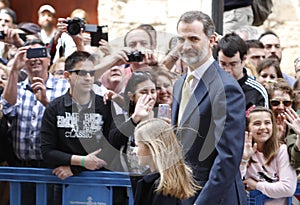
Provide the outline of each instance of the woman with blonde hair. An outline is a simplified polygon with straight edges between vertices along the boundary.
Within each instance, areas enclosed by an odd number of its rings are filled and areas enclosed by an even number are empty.
[[[135,141],[136,147],[134,151],[138,157],[139,165],[149,165],[151,172],[151,174],[145,176],[140,180],[139,180],[137,185],[134,204],[143,205],[155,205],[157,204],[180,205],[182,200],[193,196],[200,187],[196,183],[193,178],[191,169],[185,164],[180,144],[177,139],[170,124],[161,119],[153,118],[152,119],[142,122],[135,128]]]

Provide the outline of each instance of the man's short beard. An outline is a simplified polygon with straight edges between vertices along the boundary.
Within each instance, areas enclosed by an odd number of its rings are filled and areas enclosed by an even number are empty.
[[[195,64],[199,63],[200,59],[199,60],[199,56],[196,56],[192,57],[183,57],[181,58],[183,62],[187,64],[189,66],[195,65]]]

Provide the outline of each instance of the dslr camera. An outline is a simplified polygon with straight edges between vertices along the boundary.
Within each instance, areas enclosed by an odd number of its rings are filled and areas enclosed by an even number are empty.
[[[144,56],[141,51],[137,51],[137,50],[132,52],[128,54],[127,53],[128,61],[129,62],[139,62],[143,61],[143,56]]]
[[[72,35],[76,35],[80,33],[81,29],[81,28],[85,29],[85,21],[83,19],[76,17],[72,18],[74,19],[69,19],[65,22],[68,24],[67,27],[67,31]]]

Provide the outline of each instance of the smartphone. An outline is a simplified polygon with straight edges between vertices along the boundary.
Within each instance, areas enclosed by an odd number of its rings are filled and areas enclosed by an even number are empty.
[[[41,47],[37,48],[30,48],[27,50],[26,57],[30,59],[31,58],[43,58],[47,57],[47,51],[46,47]]]
[[[103,39],[107,41],[108,41],[108,26],[106,25],[102,26],[97,26],[97,31],[95,32],[90,32],[91,40],[91,44],[89,45],[94,46],[98,47],[99,46],[99,42],[102,38]]]
[[[170,118],[169,113],[170,112],[170,108],[169,104],[159,104],[158,109],[158,113],[157,117],[160,118]]]

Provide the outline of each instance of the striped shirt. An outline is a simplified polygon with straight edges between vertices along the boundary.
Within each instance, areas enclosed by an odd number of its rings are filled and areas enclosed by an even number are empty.
[[[7,115],[11,119],[12,141],[14,151],[17,157],[21,160],[27,161],[28,160],[42,160],[41,148],[40,131],[42,119],[44,113],[45,107],[41,102],[37,100],[33,92],[32,92],[30,83],[28,78],[23,81],[18,83],[18,88],[17,101],[15,105],[9,104],[2,96],[1,99],[3,106],[3,113]],[[54,78],[49,72],[49,76],[46,82],[46,94],[49,101],[51,101],[65,93],[68,90],[69,86],[68,82],[64,79],[60,79]]]

